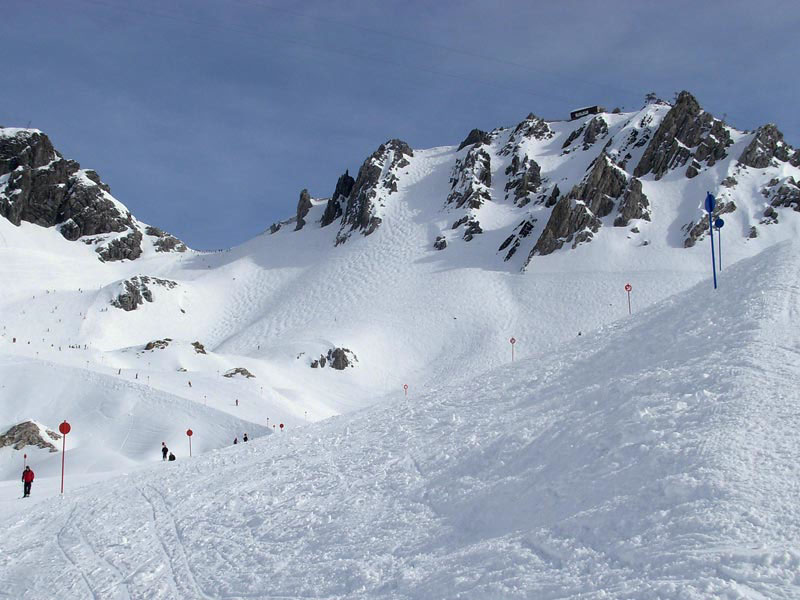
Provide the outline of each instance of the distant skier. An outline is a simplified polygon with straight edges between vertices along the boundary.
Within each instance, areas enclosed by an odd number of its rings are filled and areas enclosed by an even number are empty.
[[[168,452],[168,447],[166,447],[165,442],[162,442],[162,446],[161,450],[162,454],[162,460],[165,461],[167,460]]]
[[[33,480],[35,476],[33,470],[31,470],[29,466],[26,466],[22,474],[22,480],[24,484],[24,493],[23,497],[29,497]]]
[[[175,455],[171,452],[170,451],[168,461],[175,461],[176,459]]]
[[[238,437],[235,437],[233,441],[233,444],[236,445],[238,444]]]
[[[246,432],[243,437],[243,441],[246,442],[248,442],[248,436]]]
[[[238,408],[239,404],[238,397],[235,401],[235,406],[237,406]]]

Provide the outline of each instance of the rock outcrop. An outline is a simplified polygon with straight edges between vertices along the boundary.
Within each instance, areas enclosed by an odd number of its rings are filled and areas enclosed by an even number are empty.
[[[312,207],[311,197],[307,189],[303,189],[300,194],[300,195],[297,207],[295,232],[300,230],[306,225],[305,218]]]
[[[642,185],[639,179],[634,177],[630,180],[618,209],[619,213],[614,222],[614,226],[619,227],[627,226],[631,220],[636,219],[651,220],[649,200],[642,190]]]
[[[709,232],[708,214],[703,210],[703,215],[695,222],[691,222],[683,226],[682,230],[686,232],[687,236],[684,242],[684,247],[687,248],[694,246],[698,240],[702,239]],[[716,207],[712,215],[712,222],[721,215],[735,211],[737,207],[733,201],[728,201],[721,199],[717,199]]]
[[[160,340],[154,340],[147,343],[144,348],[145,351],[152,351],[156,349],[166,349],[169,345],[173,338],[165,338]]]
[[[473,129],[457,148],[458,152],[459,151],[468,146],[473,145],[482,145],[490,143],[491,139],[491,135],[488,133],[479,129]]]
[[[589,170],[583,181],[572,189],[569,194],[556,202],[549,219],[528,258],[528,263],[534,255],[547,255],[560,248],[566,243],[572,243],[573,248],[583,242],[589,241],[601,226],[601,219],[613,211],[616,199],[620,198],[628,188],[628,175],[613,163],[604,152],[590,165]]]
[[[413,151],[404,141],[393,139],[380,146],[364,163],[360,169],[348,199],[342,218],[342,224],[336,240],[336,245],[345,242],[354,231],[360,231],[366,236],[374,232],[381,223],[380,208],[384,207],[385,198],[397,191],[397,171],[409,165],[407,157],[413,157]]]
[[[328,201],[324,212],[320,222],[321,227],[325,227],[341,217],[356,180],[349,175],[349,170],[346,170],[345,174],[339,177],[334,192]]]
[[[150,226],[145,227],[145,235],[156,238],[153,242],[155,248],[157,252],[185,252],[187,249],[186,245],[176,237],[156,227]]]
[[[142,252],[141,242],[142,240],[142,233],[137,230],[133,230],[125,236],[113,239],[104,246],[97,247],[96,251],[99,255],[100,260],[104,262],[108,261],[133,260],[141,256]]]
[[[101,245],[96,249],[101,262],[138,258],[141,254],[142,231],[130,212],[111,196],[109,186],[103,183],[95,170],[82,169],[77,162],[62,157],[54,148],[48,137],[38,130],[9,128],[0,128],[0,215],[19,227],[23,220],[43,227],[56,227],[65,239],[73,241],[91,236],[107,236],[90,241]],[[177,238],[169,236],[154,244],[157,250],[163,251],[187,249]],[[126,236],[108,236],[127,232]]]
[[[122,282],[123,290],[115,299],[111,301],[112,306],[127,311],[135,310],[138,306],[142,305],[144,301],[153,302],[154,298],[151,290],[151,286],[160,286],[169,289],[175,288],[178,284],[174,281],[139,275],[131,278]]]
[[[491,159],[489,154],[483,149],[479,147],[473,147],[463,159],[457,159],[450,179],[450,192],[445,202],[446,205],[452,205],[459,209],[464,206],[468,208],[477,209],[485,202],[491,200],[489,189],[491,185]]]
[[[320,355],[319,359],[314,359],[310,364],[311,368],[324,368],[326,365],[337,370],[344,370],[349,367],[353,367],[358,361],[356,355],[350,350],[346,348],[337,347],[329,350],[326,355]]]
[[[61,435],[49,429],[41,427],[36,423],[32,421],[24,421],[13,426],[0,436],[0,448],[10,446],[17,450],[21,450],[27,446],[33,446],[49,450],[49,452],[58,452],[57,447],[51,442],[61,440]]]
[[[520,160],[520,154],[515,153],[510,163],[504,172],[509,178],[505,187],[506,195],[506,199],[509,199],[509,195],[513,192],[514,200],[514,204],[521,207],[529,203],[532,195],[539,191],[542,184],[541,167],[534,159],[526,155]]]
[[[762,169],[772,165],[775,159],[784,162],[789,162],[794,166],[800,166],[797,160],[798,154],[783,139],[783,135],[774,124],[768,124],[759,128],[751,141],[743,151],[737,161],[743,165],[758,169]]]
[[[256,377],[245,368],[241,367],[237,367],[229,370],[222,376],[228,378],[232,378],[238,376],[246,378],[254,378]]]
[[[727,155],[727,148],[734,143],[726,126],[712,115],[702,110],[698,102],[689,92],[683,91],[678,96],[676,103],[665,116],[652,138],[634,171],[635,177],[640,177],[648,173],[653,173],[657,181],[668,171],[685,165],[690,159],[695,159],[686,172],[688,177],[694,177],[699,171],[705,161],[708,167]]]
[[[516,126],[510,135],[508,140],[499,153],[502,156],[507,156],[513,153],[519,146],[522,141],[527,140],[544,140],[552,138],[555,134],[552,130],[547,122],[531,113]]]
[[[198,341],[196,341],[191,343],[192,346],[197,354],[203,354],[203,355],[207,354],[206,350],[203,344]]]
[[[498,249],[498,253],[506,250],[504,261],[510,260],[514,255],[520,246],[523,240],[528,237],[532,233],[537,222],[537,218],[531,218],[523,221],[516,227],[511,235],[507,237]]]

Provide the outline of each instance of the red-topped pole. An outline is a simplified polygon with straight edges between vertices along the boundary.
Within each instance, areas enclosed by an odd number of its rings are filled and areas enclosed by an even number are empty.
[[[189,446],[190,458],[192,455],[192,447],[191,440],[193,433],[192,429],[187,429],[186,434],[188,436],[189,440]]]
[[[627,293],[628,300],[629,314],[633,314],[631,312],[631,299],[630,295],[632,290],[632,287],[630,283],[626,284],[624,289]]]
[[[514,348],[516,341],[517,340],[513,337],[509,339],[511,346],[512,363],[513,361],[514,363]]]
[[[65,448],[66,436],[71,430],[71,426],[65,419],[59,426],[59,430],[62,435],[62,463],[61,486],[61,493],[63,496],[64,490],[64,480],[65,458]]]

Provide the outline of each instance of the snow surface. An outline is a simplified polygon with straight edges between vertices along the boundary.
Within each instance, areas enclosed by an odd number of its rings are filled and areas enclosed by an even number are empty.
[[[800,304],[799,246],[787,242],[726,270],[727,288],[715,292],[705,281],[634,316],[562,345],[558,350],[507,365],[479,377],[252,442],[172,464],[161,464],[51,499],[4,519],[0,577],[10,598],[48,598],[54,589],[69,598],[672,598],[795,598],[800,594],[798,533],[798,414],[794,387],[800,338],[796,326]]]
[[[738,170],[735,160],[753,136],[733,131],[728,157],[689,180],[682,169],[642,179],[653,217],[615,228],[610,214],[592,242],[525,261],[549,214],[533,202],[522,213],[503,193],[511,157],[500,154],[512,130],[499,130],[487,150],[492,160],[491,200],[475,211],[485,232],[466,243],[450,225],[463,214],[446,206],[456,146],[417,150],[398,174],[398,192],[382,196],[381,225],[369,238],[356,233],[334,248],[338,226],[318,227],[325,203],[315,200],[301,232],[288,226],[221,253],[157,253],[146,235],[141,259],[101,264],[92,245],[67,241],[55,230],[0,221],[0,432],[25,419],[53,429],[68,418],[66,496],[59,499],[61,453],[0,448],[0,565],[0,596],[49,599],[57,588],[65,598],[362,598],[797,598],[795,432],[797,247],[800,213],[780,208],[780,225],[761,225],[764,185],[774,176],[800,178],[795,167]],[[604,115],[610,132],[585,152],[580,137],[564,152],[561,147],[569,134],[595,117],[551,124],[552,138],[524,141],[524,151],[541,165],[543,178],[567,191],[582,178],[601,146],[635,166],[645,148],[628,143],[655,130],[669,107],[650,104],[638,113]],[[707,238],[685,250],[685,226],[701,217],[706,190],[737,204],[723,232],[725,266],[717,293],[711,290]],[[175,281],[174,289],[151,285],[154,299],[128,313],[110,305],[125,280],[138,274]],[[508,263],[498,249],[524,215],[539,219],[534,231]],[[336,346],[352,349],[359,363],[344,371],[309,368],[312,361]],[[23,451],[37,474],[31,499],[19,500]],[[161,463],[162,440],[178,455],[177,463]],[[222,377],[237,366],[252,372],[254,379]],[[633,316],[629,317],[624,284],[632,283]],[[144,351],[145,343],[167,338],[167,348]],[[444,252],[431,247],[442,231],[449,236]],[[739,182],[732,192],[719,183],[733,173]],[[193,429],[193,459],[188,458],[187,428]],[[245,431],[253,441],[232,448]],[[513,335],[517,361],[509,366]],[[746,237],[758,223],[759,238]]]

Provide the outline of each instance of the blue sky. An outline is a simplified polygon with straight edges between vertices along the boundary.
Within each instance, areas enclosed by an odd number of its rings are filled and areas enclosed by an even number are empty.
[[[238,0],[43,1],[5,3],[0,21],[4,52],[0,125],[37,127],[49,134],[62,154],[96,170],[138,218],[176,234],[196,249],[215,249],[239,244],[293,213],[301,189],[307,187],[314,196],[329,196],[344,169],[354,172],[380,143],[395,136],[418,148],[459,143],[474,126],[485,129],[516,124],[531,111],[545,118],[564,118],[572,107],[598,103],[609,108],[638,109],[649,90],[669,100],[677,90],[689,89],[705,108],[743,130],[774,121],[793,145],[800,145],[796,38],[800,25],[800,4],[791,2],[577,1],[541,2],[402,2]]]

